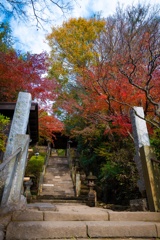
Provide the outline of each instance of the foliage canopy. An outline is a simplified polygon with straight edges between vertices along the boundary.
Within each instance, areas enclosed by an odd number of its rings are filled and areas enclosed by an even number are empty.
[[[115,189],[121,189],[118,195],[121,200],[125,197],[125,193],[120,186],[127,186],[130,192],[129,196],[132,197],[137,190],[136,185],[137,174],[133,160],[134,152],[130,118],[130,109],[136,106],[140,106],[144,108],[145,118],[148,124],[150,135],[152,135],[154,129],[160,128],[160,65],[160,44],[159,40],[160,32],[160,6],[153,7],[146,5],[139,4],[135,6],[130,6],[125,9],[118,7],[115,14],[105,19],[96,18],[86,19],[71,19],[59,27],[54,27],[47,38],[51,48],[50,59],[51,67],[49,73],[50,77],[56,77],[58,84],[57,92],[58,97],[54,103],[53,108],[55,112],[63,117],[65,126],[66,132],[77,139],[81,162],[88,172],[91,170],[100,178],[104,179]]]
[[[30,92],[33,100],[39,103],[39,127],[40,137],[43,137],[43,139],[52,141],[52,130],[57,131],[61,131],[63,124],[56,118],[52,116],[46,116],[48,111],[51,111],[49,102],[54,100],[58,96],[54,89],[57,88],[57,84],[52,77],[52,79],[47,77],[47,71],[49,67],[48,60],[48,54],[44,52],[40,54],[29,54],[31,53],[22,54],[15,50],[12,45],[12,33],[10,28],[8,24],[1,23],[0,28],[0,102],[15,102],[17,99],[19,91]],[[42,111],[45,112],[45,118],[42,112]]]

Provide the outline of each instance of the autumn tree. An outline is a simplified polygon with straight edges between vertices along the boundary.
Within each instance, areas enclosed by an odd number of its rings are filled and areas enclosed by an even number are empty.
[[[133,6],[124,10],[119,8],[117,9],[117,13],[112,17],[107,18],[105,30],[101,36],[100,40],[96,39],[95,45],[99,53],[99,57],[96,64],[91,66],[85,70],[85,77],[83,76],[80,80],[82,84],[84,78],[88,85],[85,85],[89,93],[90,88],[100,100],[102,107],[102,102],[105,107],[116,120],[116,115],[118,121],[122,118],[121,125],[124,121],[123,115],[127,120],[126,116],[128,115],[129,109],[133,106],[141,106],[144,108],[146,120],[156,127],[159,127],[159,83],[159,62],[160,58],[159,45],[159,8],[153,9],[149,6],[143,6],[139,5],[135,7]],[[97,106],[98,104],[98,98],[97,100]]]
[[[123,123],[125,119],[127,120],[128,113],[130,108],[135,105],[144,107],[146,119],[156,126],[159,125],[159,60],[159,20],[158,16],[159,12],[157,8],[155,10],[148,6],[137,5],[136,7],[132,6],[124,10],[120,8],[117,9],[117,13],[113,16],[106,19],[104,24],[104,20],[98,20],[94,18],[89,20],[81,19],[72,19],[64,23],[62,27],[52,29],[52,33],[48,37],[49,43],[52,48],[51,54],[51,58],[53,62],[50,74],[56,77],[62,83],[63,87],[66,86],[66,94],[62,91],[61,102],[65,109],[74,111],[77,107],[82,110],[82,106],[85,106],[83,113],[87,117],[110,120],[113,118],[115,123],[117,116],[117,122]],[[71,98],[72,104],[68,103]]]
[[[51,34],[48,35],[47,39],[51,48],[51,68],[50,72],[51,76],[54,76],[62,82],[63,80],[65,84],[65,82],[72,78],[71,81],[76,78],[74,74],[81,74],[83,70],[86,66],[90,66],[93,61],[95,52],[94,49],[94,42],[97,37],[102,31],[104,29],[105,23],[103,20],[89,19],[88,20],[81,18],[75,19],[73,18],[68,21],[63,23],[62,27],[53,27]]]
[[[139,105],[144,107],[145,114],[147,119],[152,121],[152,124],[159,126],[159,121],[160,113],[159,104],[160,98],[159,100],[160,80],[159,82],[160,70],[159,68],[160,64],[160,44],[159,40],[160,30],[160,22],[159,18],[160,10],[160,6],[154,6],[153,9],[150,5],[144,6],[139,4],[135,7],[133,6],[123,10],[118,7],[117,12],[112,21],[116,22],[112,26],[113,31],[111,35],[114,40],[116,37],[117,41],[113,50],[116,52],[117,56],[114,53],[114,60],[117,64],[118,72],[123,76],[125,81],[127,81],[131,85],[133,89],[141,94],[141,97],[139,97]]]
[[[41,109],[39,112],[39,133],[40,139],[38,140],[42,143],[44,143],[46,141],[53,143],[55,138],[55,133],[60,132],[64,129],[64,127],[63,123],[54,116],[52,115],[48,115],[48,113]]]
[[[130,110],[133,106],[142,106],[145,111],[145,117],[148,122],[159,128],[159,95],[160,91],[159,70],[159,12],[158,8],[153,9],[149,6],[138,5],[125,8],[117,8],[117,12],[104,20],[95,18],[89,19],[72,19],[65,23],[60,27],[52,29],[52,33],[48,37],[49,43],[52,49],[50,56],[51,60],[50,76],[55,76],[59,85],[58,92],[59,96],[54,104],[54,110],[61,116],[65,116],[65,125],[68,132],[78,139],[78,146],[81,151],[81,160],[89,167],[94,166],[92,170],[98,172],[98,175],[113,181],[117,184],[117,178],[122,179],[118,182],[121,185],[123,179],[126,185],[126,181],[132,186],[130,172],[136,172],[134,164],[132,160],[133,156],[127,154],[133,152],[133,141],[131,133]],[[129,170],[125,169],[127,162]],[[110,177],[108,173],[113,173]]]
[[[47,70],[47,63],[46,59],[47,57],[46,53],[38,54],[31,54],[27,53],[26,55],[19,55],[16,51],[12,50],[6,53],[0,52],[0,58],[1,62],[0,63],[0,101],[16,101],[17,97],[19,91],[27,91],[31,93],[33,99],[35,99],[41,103],[41,105],[47,103],[48,100],[54,100],[54,90],[55,86],[54,81],[50,80],[45,77],[45,74]]]
[[[94,48],[95,47],[94,42],[104,29],[105,25],[105,20],[100,20],[95,18],[86,20],[87,19],[80,18],[78,19],[71,19],[67,22],[64,22],[63,26],[58,28],[53,28],[51,34],[47,38],[52,49],[50,57],[51,67],[49,73],[50,77],[55,77],[60,85],[60,97],[57,106],[61,107],[63,113],[64,109],[65,111],[70,114],[75,111],[82,107],[82,99],[81,95],[86,93],[85,88],[85,78],[83,78],[86,68],[88,68],[94,64],[95,60],[95,55],[98,56]],[[77,79],[81,78],[84,80],[82,83]],[[58,107],[58,111],[61,109]],[[71,99],[72,103],[69,102]],[[73,107],[75,103],[75,108]]]
[[[1,24],[0,41],[0,98],[0,102],[16,102],[18,95],[19,91],[26,91],[31,93],[33,100],[39,103],[39,134],[43,139],[52,141],[53,134],[52,131],[62,131],[62,123],[51,115],[51,101],[55,100],[57,96],[55,90],[58,85],[53,78],[51,79],[47,78],[48,62],[48,55],[44,52],[40,54],[32,54],[28,53],[24,54],[21,54],[15,50],[12,46],[12,38],[11,31],[8,25],[4,24]],[[45,111],[45,116],[41,113]],[[50,115],[46,113],[50,111]]]
[[[62,113],[65,112],[71,116],[81,115],[90,122],[95,123],[96,121],[103,122],[105,125],[108,121],[112,121],[108,111],[113,115],[116,110],[112,111],[110,105],[108,104],[107,97],[104,92],[100,83],[102,83],[104,79],[103,74],[106,78],[106,62],[103,58],[104,52],[101,47],[101,41],[105,34],[105,21],[95,18],[87,20],[80,18],[78,19],[72,19],[64,23],[63,26],[57,29],[53,28],[51,33],[48,37],[49,43],[52,48],[51,55],[51,64],[50,75],[56,78],[61,86],[59,98],[54,105],[54,108],[59,114],[62,108]],[[108,63],[108,72],[112,71],[112,67]]]
[[[13,40],[10,27],[8,23],[2,23],[4,22],[0,23],[0,50],[1,52],[5,52],[12,49],[13,41]]]
[[[0,101],[16,101],[19,91],[27,91],[32,94],[32,98],[39,102],[41,106],[47,106],[47,101],[52,100],[56,97],[54,92],[54,88],[56,88],[57,84],[53,79],[47,79],[47,71],[49,67],[48,60],[48,54],[44,52],[40,54],[33,54],[27,53],[22,54],[14,49],[13,46],[12,35],[11,30],[8,24],[1,23],[0,28],[1,28],[0,35],[0,50],[1,48],[0,55]]]

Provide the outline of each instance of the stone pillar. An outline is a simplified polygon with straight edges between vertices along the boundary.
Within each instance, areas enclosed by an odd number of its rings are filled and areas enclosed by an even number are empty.
[[[13,151],[21,147],[22,149],[20,156],[17,156],[10,161],[8,169],[8,174],[5,185],[2,199],[1,203],[1,207],[8,208],[8,211],[25,207],[26,201],[26,199],[21,195],[21,191],[22,189],[24,176],[25,172],[25,168],[27,163],[27,158],[29,142],[29,135],[19,134],[18,134],[13,138],[15,138],[14,140]]]
[[[81,188],[81,186],[80,173],[76,173],[76,196],[77,198],[80,194]]]
[[[14,139],[16,134],[26,134],[29,118],[30,111],[31,105],[31,94],[29,93],[24,92],[20,92],[18,96],[13,118],[9,135],[6,147],[6,150],[3,159],[3,161],[7,161],[5,160],[12,154],[13,150]]]
[[[150,143],[147,129],[146,122],[144,119],[144,112],[142,107],[133,107],[133,108],[131,111],[131,121],[132,125],[133,133],[134,140],[136,153],[134,159],[135,162],[139,173],[140,178],[137,184],[142,195],[144,195],[145,189],[145,185],[143,173],[142,166],[139,149],[143,146],[150,146]]]
[[[21,195],[21,191],[22,187],[24,174],[26,163],[28,151],[29,141],[29,137],[30,136],[26,135],[29,118],[30,111],[31,105],[31,93],[21,92],[20,91],[17,101],[13,117],[9,135],[3,160],[5,163],[7,159],[12,156],[12,152],[13,153],[20,147],[22,148],[21,155],[22,156],[15,156],[9,163],[5,170],[7,178],[5,178],[5,184],[2,198],[1,205],[2,207],[7,206],[8,206],[8,210],[14,206],[20,208],[22,207],[20,206],[25,204],[25,200],[24,196]]]

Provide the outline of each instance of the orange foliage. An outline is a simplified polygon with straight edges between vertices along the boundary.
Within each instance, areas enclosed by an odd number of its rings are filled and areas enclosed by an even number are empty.
[[[40,110],[39,113],[39,133],[40,137],[41,137],[46,140],[52,142],[54,141],[54,137],[55,137],[54,133],[59,132],[61,132],[64,128],[64,126],[62,122],[53,116],[50,116],[46,114],[43,110]]]

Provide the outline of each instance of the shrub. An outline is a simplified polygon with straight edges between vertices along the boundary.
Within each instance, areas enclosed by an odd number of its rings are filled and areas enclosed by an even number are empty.
[[[8,123],[9,125],[10,120],[9,118],[4,116],[1,114],[0,115],[0,151],[3,151],[4,153],[5,149],[5,145],[7,137],[5,133],[7,129]]]
[[[57,152],[58,156],[65,156],[65,149],[57,149]]]
[[[160,143],[160,129],[156,129],[151,137],[150,142],[151,142],[151,146],[154,148],[155,152],[156,155],[158,160],[160,160],[160,147],[159,149]]]
[[[44,156],[40,155],[38,156],[32,156],[30,160],[29,160],[26,168],[26,172],[25,175],[28,176],[32,175],[33,177],[33,174],[36,179],[37,181],[38,182],[40,174],[40,172],[44,171],[43,170],[44,160],[45,159]]]

